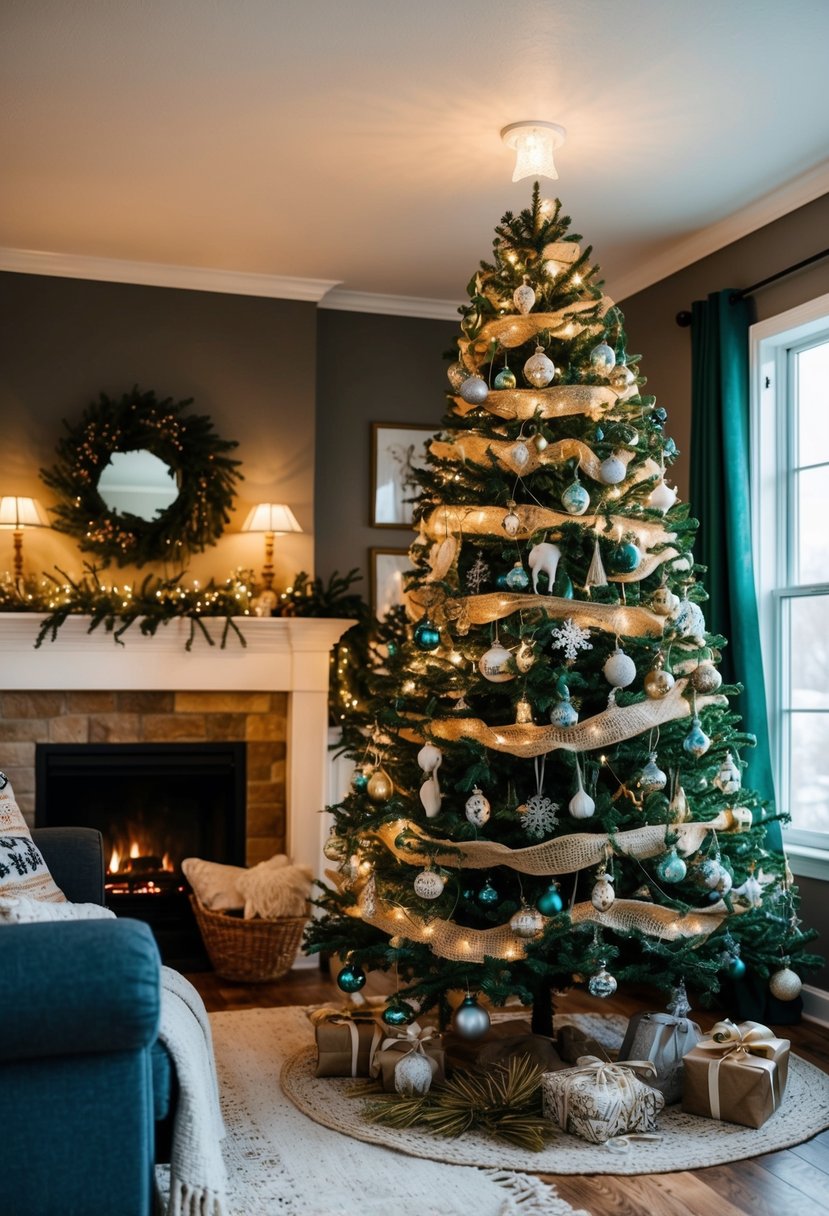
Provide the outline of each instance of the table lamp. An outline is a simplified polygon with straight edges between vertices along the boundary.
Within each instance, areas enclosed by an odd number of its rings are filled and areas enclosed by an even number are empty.
[[[263,592],[257,597],[256,610],[258,615],[271,615],[277,603],[277,597],[272,588],[274,576],[273,556],[275,535],[293,532],[297,533],[303,531],[289,506],[285,504],[261,503],[252,508],[241,529],[247,532],[263,532],[265,536],[265,561],[262,571]]]
[[[15,583],[19,585],[23,574],[23,531],[25,527],[49,527],[49,522],[39,502],[35,498],[19,496],[1,496],[0,501],[0,529],[13,529],[13,543],[14,547],[13,570]]]

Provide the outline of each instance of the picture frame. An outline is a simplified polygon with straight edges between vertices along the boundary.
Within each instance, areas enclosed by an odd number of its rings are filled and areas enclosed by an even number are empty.
[[[426,440],[435,434],[436,427],[375,422],[371,424],[371,459],[370,522],[372,527],[401,529],[411,526],[413,519],[413,504],[405,500],[415,497],[419,488],[417,470],[426,466]]]
[[[413,567],[406,549],[374,547],[370,549],[369,559],[370,602],[375,617],[382,618],[392,607],[404,604],[404,592],[403,573]]]

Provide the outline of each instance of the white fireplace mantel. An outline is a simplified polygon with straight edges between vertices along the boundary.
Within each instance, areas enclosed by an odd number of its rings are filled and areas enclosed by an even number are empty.
[[[310,865],[316,875],[320,872],[322,834],[325,817],[320,814],[327,802],[329,650],[353,623],[350,619],[234,617],[246,643],[244,647],[231,629],[224,649],[219,648],[225,620],[205,617],[205,625],[217,644],[211,647],[197,627],[191,651],[184,649],[191,630],[189,621],[175,619],[151,636],[142,636],[138,620],[128,629],[120,646],[102,625],[89,634],[90,617],[70,616],[60,628],[55,641],[46,640],[38,650],[33,647],[43,617],[33,613],[0,613],[0,691],[87,690],[222,691],[288,691],[286,807],[287,849],[297,863]]]

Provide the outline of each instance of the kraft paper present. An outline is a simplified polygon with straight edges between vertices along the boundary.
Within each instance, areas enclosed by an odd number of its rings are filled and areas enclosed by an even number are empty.
[[[678,1103],[682,1097],[683,1057],[698,1043],[702,1036],[699,1026],[689,1019],[658,1012],[648,1012],[635,1014],[630,1020],[618,1057],[619,1063],[630,1059],[649,1060],[655,1065],[656,1075],[651,1079],[645,1078],[646,1082],[663,1094],[666,1104]]]
[[[444,1081],[446,1074],[445,1055],[442,1038],[432,1027],[423,1028],[415,1022],[395,1032],[384,1027],[384,1033],[372,1048],[369,1075],[380,1079],[384,1091],[394,1092],[394,1070],[401,1058],[414,1051],[421,1052],[428,1061],[432,1070],[432,1082]]]
[[[514,1056],[527,1055],[546,1072],[564,1067],[553,1040],[545,1036],[533,1034],[530,1023],[523,1019],[510,1019],[506,1021],[494,1022],[482,1039],[470,1041],[449,1030],[444,1037],[448,1069],[484,1069],[496,1064],[505,1064]]]
[[[371,1013],[360,1011],[355,1012],[332,1009],[320,1009],[310,1016],[314,1025],[318,1055],[316,1075],[320,1077],[369,1077],[372,1050],[382,1038],[382,1030]]]
[[[710,1036],[705,1036],[684,1058],[683,1111],[756,1128],[761,1127],[780,1105],[784,1095],[788,1069],[789,1041],[777,1038],[769,1028],[754,1022],[733,1023],[726,1021],[715,1024]]]
[[[545,1116],[557,1124],[561,1129],[593,1143],[604,1143],[626,1135],[653,1136],[657,1117],[664,1104],[664,1097],[636,1074],[641,1072],[643,1079],[654,1073],[654,1065],[648,1061],[630,1061],[623,1063],[612,1063],[593,1057],[583,1057],[576,1067],[544,1074],[541,1079],[542,1107]]]

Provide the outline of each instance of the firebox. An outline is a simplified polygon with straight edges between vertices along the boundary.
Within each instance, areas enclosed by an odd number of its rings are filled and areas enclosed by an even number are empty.
[[[165,963],[190,970],[204,964],[204,954],[188,900],[189,888],[181,871],[181,861],[190,855],[228,864],[245,864],[245,818],[246,760],[244,743],[155,743],[151,744],[37,744],[35,826],[86,826],[98,829],[103,835],[106,870],[106,903],[117,914],[145,920],[151,925]]]

